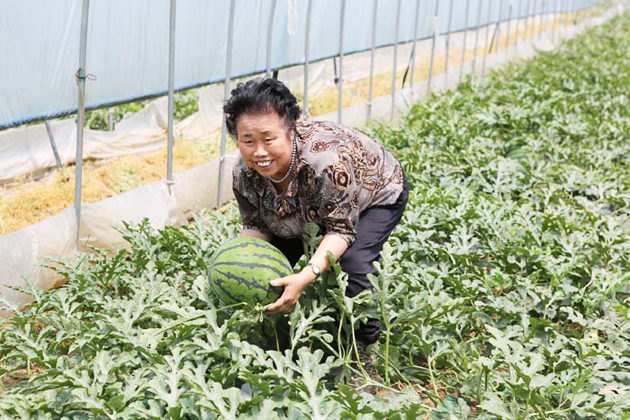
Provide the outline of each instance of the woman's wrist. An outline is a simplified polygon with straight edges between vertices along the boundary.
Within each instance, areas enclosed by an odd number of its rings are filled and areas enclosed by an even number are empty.
[[[310,267],[306,266],[307,267],[304,267],[300,273],[301,277],[305,281],[304,286],[306,286],[316,280],[317,276]]]

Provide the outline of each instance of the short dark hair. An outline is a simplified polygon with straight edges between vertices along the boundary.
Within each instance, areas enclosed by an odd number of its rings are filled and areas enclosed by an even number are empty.
[[[295,123],[300,117],[301,111],[296,98],[284,84],[276,79],[263,77],[250,80],[244,83],[238,83],[237,87],[231,91],[231,97],[225,104],[223,108],[225,116],[228,132],[235,137],[237,136],[236,124],[239,117],[246,114],[263,114],[275,111],[279,117],[284,118],[287,124],[287,128],[292,129],[295,127]]]

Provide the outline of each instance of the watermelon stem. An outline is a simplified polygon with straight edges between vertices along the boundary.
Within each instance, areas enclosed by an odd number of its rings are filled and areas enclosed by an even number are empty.
[[[181,325],[186,323],[200,318],[206,315],[207,314],[203,313],[193,317],[185,319],[174,324],[168,327],[162,329],[155,333],[154,336],[155,337],[163,333]]]
[[[337,337],[338,353],[340,357],[343,353],[343,356],[344,360],[347,354],[344,350],[342,346],[342,338],[341,336],[343,327],[343,323],[345,319],[345,313],[341,312],[341,318],[339,324]]]
[[[353,319],[351,322],[352,328],[352,347],[353,347],[357,363],[358,366],[366,382],[373,382],[365,370],[362,363],[361,362],[358,350],[357,341],[355,336],[354,327],[355,323]]]
[[[355,373],[359,373],[364,374],[365,384],[360,386],[356,388],[358,391],[370,386],[374,386],[379,388],[384,389],[396,394],[400,394],[401,391],[392,387],[377,381],[369,377],[362,367],[360,371],[354,368],[352,364],[346,358],[352,354],[352,350],[348,353],[344,352],[343,358],[340,353],[336,353],[334,348],[328,343],[320,337],[317,337],[321,344],[323,345],[337,357],[343,360],[344,364],[351,372]],[[411,382],[405,379],[405,380],[409,386],[412,386]],[[397,372],[402,376],[403,376],[401,372]],[[339,351],[342,352],[341,348]]]
[[[390,384],[389,375],[389,354],[390,334],[389,323],[387,323],[386,335],[385,352],[385,358],[384,362],[385,366],[385,383],[389,385]]]
[[[387,291],[387,286],[385,278],[383,278],[383,282],[386,286],[381,289],[380,304],[381,313],[381,317],[383,321],[385,329],[385,352],[384,357],[385,383],[390,386],[389,371],[389,356],[390,348],[389,350],[391,325],[390,324],[386,309],[386,299],[385,294]]]
[[[243,306],[247,304],[247,302],[239,302],[217,308],[216,309],[217,311],[222,310],[226,310],[239,306]]]
[[[155,333],[154,336],[155,337],[163,333],[172,329],[188,322],[193,321],[206,316],[206,312],[199,314],[189,318],[187,318],[167,327],[160,330]],[[229,309],[233,307],[245,305],[245,302],[240,302],[219,308],[215,310],[224,310]]]
[[[274,316],[273,329],[275,338],[276,346],[276,350],[281,353],[279,339],[277,328],[279,318],[276,314],[276,316]]]

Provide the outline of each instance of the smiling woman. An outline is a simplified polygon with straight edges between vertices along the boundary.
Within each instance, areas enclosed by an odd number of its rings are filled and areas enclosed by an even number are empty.
[[[286,186],[289,176],[295,164],[296,152],[296,144],[291,137],[291,131],[288,131],[284,120],[275,112],[258,115],[242,115],[237,122],[238,144],[241,155],[246,164],[255,169],[263,176],[267,177],[282,188]]]
[[[331,252],[348,276],[347,296],[352,297],[372,287],[366,275],[376,272],[372,264],[378,260],[384,243],[400,220],[408,198],[408,187],[399,162],[382,146],[361,133],[331,122],[299,120],[300,110],[295,97],[284,84],[274,79],[258,78],[239,84],[224,107],[228,131],[237,140],[240,153],[233,172],[233,187],[243,222],[242,236],[257,237],[271,242],[286,255],[293,266],[303,254],[302,236],[307,223],[316,223],[325,236],[307,265],[301,272],[271,281],[272,286],[284,286],[284,291],[278,300],[266,309],[270,313],[292,311],[304,288],[329,266],[327,253]],[[375,343],[380,333],[379,320],[372,319],[358,328],[357,338],[365,344]]]

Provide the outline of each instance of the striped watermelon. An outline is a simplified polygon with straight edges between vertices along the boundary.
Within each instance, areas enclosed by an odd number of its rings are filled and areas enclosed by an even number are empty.
[[[208,278],[210,287],[217,296],[226,304],[232,304],[242,302],[257,302],[264,305],[274,302],[281,294],[284,288],[270,286],[268,281],[292,274],[292,269],[286,257],[276,247],[265,241],[257,238],[239,237],[224,244],[217,249],[210,266]]]

